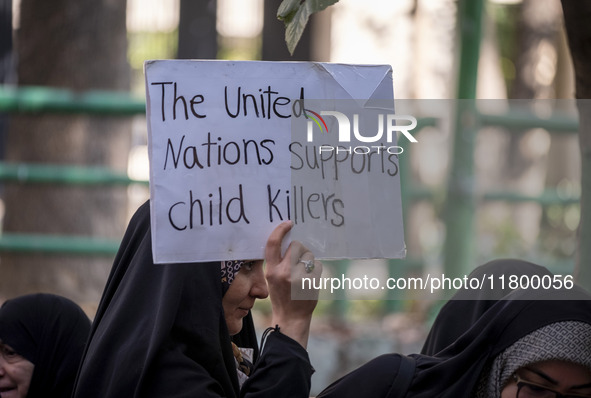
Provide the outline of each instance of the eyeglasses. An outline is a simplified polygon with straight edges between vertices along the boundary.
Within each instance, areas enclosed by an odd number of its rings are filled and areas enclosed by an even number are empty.
[[[519,375],[516,374],[512,376],[516,382],[518,388],[516,398],[591,398],[591,395],[587,394],[562,394],[543,385],[538,384],[533,382],[522,379]]]
[[[23,357],[17,353],[10,347],[4,344],[0,343],[0,355],[6,362],[11,363],[15,363],[23,359]]]

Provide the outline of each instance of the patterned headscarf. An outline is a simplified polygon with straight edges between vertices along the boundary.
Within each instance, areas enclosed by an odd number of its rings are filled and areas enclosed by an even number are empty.
[[[234,280],[235,275],[241,268],[245,261],[239,260],[231,260],[229,261],[221,261],[221,274],[222,294],[225,295],[225,294]]]
[[[252,361],[253,355],[253,350],[246,348],[239,348],[233,341],[232,343],[233,354],[235,358],[237,372],[238,374],[239,384],[242,388],[243,383],[248,379],[253,367]],[[221,274],[222,294],[225,295],[234,280],[236,274],[237,274],[246,261],[238,260],[232,260],[228,261],[221,261]]]
[[[501,392],[515,371],[525,366],[548,360],[560,360],[582,365],[591,370],[591,325],[587,323],[578,321],[565,321],[551,324],[536,330],[520,339],[496,357],[488,369],[482,372],[479,383],[477,394],[477,398],[492,397],[500,397]]]

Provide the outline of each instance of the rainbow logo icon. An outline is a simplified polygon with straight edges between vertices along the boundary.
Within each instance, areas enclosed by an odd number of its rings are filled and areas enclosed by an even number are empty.
[[[308,109],[304,109],[304,114],[306,118],[306,119],[310,119],[316,123],[320,129],[321,133],[323,130],[323,125],[324,127],[324,132],[328,133],[327,125],[326,124],[323,118],[317,113],[313,111]],[[307,114],[310,113],[311,115]]]

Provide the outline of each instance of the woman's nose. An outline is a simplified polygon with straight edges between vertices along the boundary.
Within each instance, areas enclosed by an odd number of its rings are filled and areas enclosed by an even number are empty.
[[[267,284],[262,268],[257,274],[252,287],[251,291],[251,295],[256,298],[261,299],[267,298],[269,294]]]

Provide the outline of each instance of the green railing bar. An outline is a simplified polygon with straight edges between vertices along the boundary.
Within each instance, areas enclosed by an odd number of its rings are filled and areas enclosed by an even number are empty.
[[[0,91],[0,112],[7,113],[31,113],[98,114],[103,115],[126,116],[140,114],[145,114],[145,100],[133,97],[127,92],[103,91],[98,91],[75,92],[71,90],[36,86],[15,87],[1,86]]]
[[[58,253],[86,255],[90,254],[111,256],[115,254],[119,248],[120,242],[114,240],[95,238],[88,238],[76,236],[64,236],[33,234],[17,234],[3,233],[0,237],[0,251],[7,252],[48,253]]]
[[[425,127],[432,127],[436,126],[439,120],[438,118],[434,117],[420,117],[418,118],[417,119],[417,126],[415,129],[418,131]]]
[[[0,180],[11,182],[28,183],[47,183],[77,185],[122,185],[139,184],[148,185],[148,181],[132,179],[126,173],[117,173],[107,168],[97,167],[82,167],[49,165],[23,164],[13,164],[0,162]]]
[[[435,196],[434,190],[427,187],[421,186],[416,186],[416,185],[405,189],[407,190],[405,197],[406,196],[414,200],[432,200]]]
[[[506,191],[492,192],[485,193],[480,196],[476,195],[476,200],[493,201],[505,201],[514,203],[523,202],[534,202],[543,206],[554,205],[561,205],[578,204],[581,198],[577,195],[565,195],[556,190],[551,189],[547,189],[539,195],[527,195],[515,192]],[[406,195],[409,199],[416,200],[432,200],[436,195],[434,191],[426,187],[416,186],[406,190]]]
[[[557,133],[561,132],[568,133],[577,133],[579,128],[578,119],[561,115],[554,115],[549,118],[541,118],[529,113],[510,112],[498,115],[484,114],[479,114],[480,121],[482,125],[509,127],[526,129],[531,128],[542,128]]]
[[[482,197],[483,200],[490,201],[525,202],[536,202],[543,206],[554,205],[562,205],[577,204],[581,201],[579,196],[569,196],[562,194],[555,190],[545,190],[542,194],[535,196],[522,194],[514,192],[493,192],[485,193]]]

